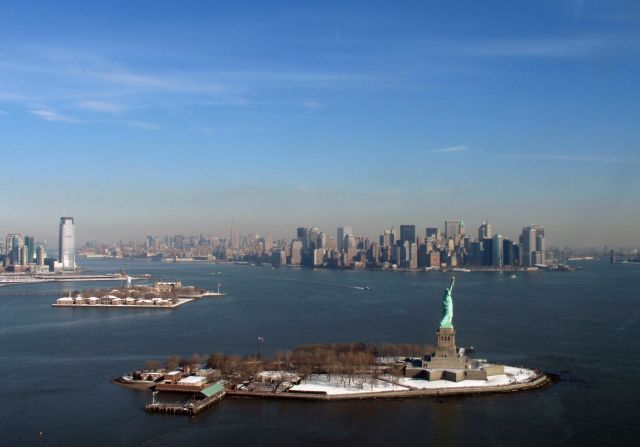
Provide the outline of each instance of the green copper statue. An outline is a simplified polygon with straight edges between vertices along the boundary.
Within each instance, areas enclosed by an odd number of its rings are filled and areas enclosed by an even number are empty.
[[[452,292],[454,285],[456,277],[452,276],[451,283],[449,287],[445,289],[445,294],[444,292],[442,301],[443,305],[443,315],[440,324],[440,328],[453,328],[452,320],[453,318],[453,309]]]

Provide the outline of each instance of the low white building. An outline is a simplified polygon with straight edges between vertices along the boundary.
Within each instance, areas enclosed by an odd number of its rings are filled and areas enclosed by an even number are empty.
[[[207,383],[207,379],[206,377],[198,376],[188,376],[181,379],[177,382],[178,385],[189,386],[202,386],[206,384]]]

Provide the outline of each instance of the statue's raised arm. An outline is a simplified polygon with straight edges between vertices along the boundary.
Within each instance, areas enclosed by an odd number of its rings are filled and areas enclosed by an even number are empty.
[[[447,328],[453,328],[452,320],[453,318],[453,306],[452,293],[454,286],[456,277],[452,276],[450,286],[445,289],[442,300],[443,309],[442,312],[442,318],[440,323],[440,327]]]

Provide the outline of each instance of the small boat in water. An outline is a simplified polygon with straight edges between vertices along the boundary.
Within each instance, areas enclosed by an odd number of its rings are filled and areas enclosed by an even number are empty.
[[[513,274],[509,277],[512,279],[516,279],[517,278],[516,274]]]

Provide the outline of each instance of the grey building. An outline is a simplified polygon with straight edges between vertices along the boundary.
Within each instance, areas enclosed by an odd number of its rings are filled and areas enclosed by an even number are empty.
[[[338,227],[337,230],[337,236],[336,240],[337,244],[337,249],[340,251],[346,249],[345,244],[345,237],[349,235],[353,235],[353,228],[349,226],[344,226],[342,227]]]
[[[76,268],[75,257],[75,232],[74,217],[63,217],[60,219],[59,236],[59,261],[62,265],[62,268],[66,270],[73,270]]]

